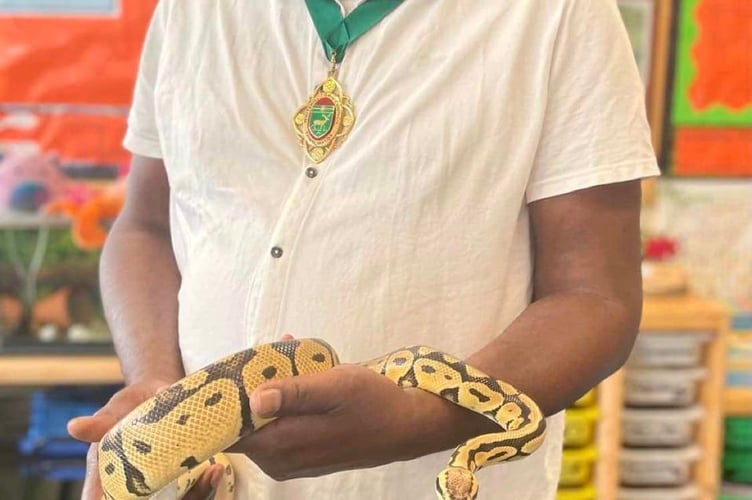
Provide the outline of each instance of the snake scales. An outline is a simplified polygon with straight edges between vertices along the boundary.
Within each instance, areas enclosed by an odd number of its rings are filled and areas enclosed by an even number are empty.
[[[109,500],[128,500],[149,497],[178,478],[179,495],[190,489],[203,469],[218,461],[226,465],[226,488],[233,491],[232,469],[220,452],[270,421],[258,418],[250,412],[249,396],[258,385],[270,379],[325,371],[339,363],[337,355],[329,345],[320,340],[304,339],[265,344],[234,354],[184,378],[136,408],[113,428],[99,444],[99,469],[105,496]],[[415,387],[428,391],[493,420],[500,426],[501,432],[478,436],[458,446],[451,456],[448,466],[436,478],[436,493],[441,500],[476,499],[478,487],[474,472],[487,465],[524,457],[536,450],[544,440],[545,420],[539,408],[529,397],[507,384],[491,378],[454,357],[427,347],[416,346],[398,350],[378,359],[361,364],[389,378],[403,388]]]

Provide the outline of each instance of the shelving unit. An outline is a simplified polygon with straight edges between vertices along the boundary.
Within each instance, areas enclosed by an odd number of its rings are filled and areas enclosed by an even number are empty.
[[[70,225],[70,219],[59,216],[49,216],[37,214],[28,214],[14,211],[0,210],[0,230],[36,230],[40,228],[63,228]]]
[[[650,297],[645,300],[641,328],[641,335],[670,335],[677,332],[700,332],[710,335],[710,339],[705,345],[702,359],[702,363],[707,373],[700,383],[698,402],[704,411],[695,441],[701,450],[701,456],[693,468],[693,481],[700,491],[700,500],[714,500],[718,497],[720,486],[720,467],[723,445],[723,431],[726,335],[729,327],[729,313],[721,304],[691,296]]]
[[[701,383],[699,394],[699,404],[703,407],[704,413],[696,441],[702,451],[702,456],[693,469],[694,484],[701,490],[701,500],[715,500],[719,492],[723,426],[723,414],[731,412],[748,413],[752,407],[752,395],[742,391],[724,391],[725,361],[725,340],[729,319],[728,312],[719,304],[693,296],[673,296],[659,297],[647,296],[644,303],[640,335],[670,335],[676,332],[703,332],[710,335],[710,340],[704,347],[703,364],[708,373]],[[595,472],[595,481],[598,500],[617,500],[620,483],[619,458],[622,445],[622,422],[625,369],[621,369],[598,386],[599,407],[600,417],[597,430],[598,461]]]

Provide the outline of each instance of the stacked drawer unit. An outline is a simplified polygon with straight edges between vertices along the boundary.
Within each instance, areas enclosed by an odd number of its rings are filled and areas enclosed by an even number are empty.
[[[738,314],[733,318],[731,332],[728,339],[726,357],[727,366],[726,381],[727,391],[731,391],[731,402],[737,403],[731,408],[727,408],[725,423],[725,442],[722,466],[724,485],[722,498],[752,500],[752,396],[752,325],[752,313]]]
[[[732,320],[730,332],[727,339],[726,348],[726,363],[725,392],[726,414],[733,416],[752,417],[752,312],[735,315]]]
[[[625,407],[622,414],[622,448],[620,458],[620,479],[619,500],[698,500],[700,491],[693,483],[693,466],[700,459],[702,451],[697,441],[697,428],[703,418],[703,410],[699,402],[699,385],[707,375],[703,362],[703,346],[711,339],[710,335],[698,332],[640,333],[625,370],[624,399]]]
[[[597,458],[597,451],[595,439],[599,414],[597,389],[592,389],[576,402],[571,408],[567,409],[565,416],[564,447],[562,466],[559,484],[558,500],[596,500],[596,490],[594,484],[594,471]]]

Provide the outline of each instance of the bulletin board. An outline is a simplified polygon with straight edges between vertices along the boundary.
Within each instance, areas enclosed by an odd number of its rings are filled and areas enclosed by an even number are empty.
[[[674,129],[672,174],[678,176],[723,177],[752,177],[752,2],[735,0],[680,0],[679,19],[676,47],[676,66],[671,121]]]
[[[0,0],[0,150],[14,148],[58,152],[62,160],[110,163],[122,163],[128,155],[121,145],[144,37],[157,0]]]

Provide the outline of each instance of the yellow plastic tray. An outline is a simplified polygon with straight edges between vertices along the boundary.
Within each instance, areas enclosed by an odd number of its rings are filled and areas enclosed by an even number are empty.
[[[596,500],[597,494],[593,485],[589,485],[579,488],[560,489],[557,493],[557,500]]]
[[[580,408],[568,409],[565,414],[564,447],[581,447],[589,445],[593,443],[595,438],[595,430],[599,415],[598,407],[590,407],[586,408]]]
[[[559,486],[569,488],[580,487],[591,481],[594,464],[597,456],[597,451],[595,446],[585,448],[577,449],[565,449],[563,453],[562,467],[560,477]]]
[[[579,399],[574,403],[574,407],[579,408],[587,407],[595,405],[597,401],[597,389],[593,388],[585,394]]]

